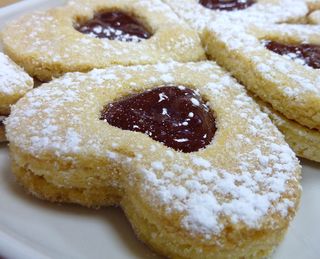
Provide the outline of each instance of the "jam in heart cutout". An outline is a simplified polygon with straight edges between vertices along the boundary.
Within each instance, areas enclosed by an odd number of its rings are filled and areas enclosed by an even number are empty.
[[[146,91],[142,93],[129,96],[115,102],[108,104],[103,110],[100,119],[106,121],[111,125],[126,130],[135,131],[145,133],[153,139],[162,143],[167,146],[179,151],[187,153],[197,151],[210,143],[215,135],[216,129],[215,119],[207,104],[205,104],[197,92],[184,86],[162,86],[157,88]]]
[[[251,0],[200,0],[199,3],[205,7],[209,9],[216,10],[220,10],[229,11],[245,9],[249,7],[255,3],[257,1]]]
[[[99,12],[94,15],[93,19],[87,21],[84,23],[76,25],[76,30],[84,34],[87,34],[93,37],[100,38],[105,38],[111,40],[118,40],[124,42],[140,42],[141,40],[150,38],[152,36],[150,32],[141,24],[137,20],[130,16],[124,13],[120,12]]]
[[[320,69],[320,46],[312,44],[289,45],[273,41],[268,41],[264,44],[267,49],[268,49],[278,54],[287,56],[293,59],[298,59],[302,61],[302,63],[307,65],[315,69]]]

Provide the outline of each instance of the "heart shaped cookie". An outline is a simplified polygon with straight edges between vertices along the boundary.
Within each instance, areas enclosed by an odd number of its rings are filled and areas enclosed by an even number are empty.
[[[175,63],[128,67],[116,67],[104,70],[94,70],[88,73],[70,73],[30,92],[15,105],[6,123],[14,174],[19,182],[34,195],[50,201],[78,203],[87,206],[103,206],[115,204],[122,207],[140,239],[158,252],[170,257],[191,258],[227,258],[265,256],[270,254],[283,237],[299,203],[301,187],[299,183],[300,173],[299,163],[294,154],[284,140],[282,135],[240,85],[221,68],[210,62],[181,64]]]
[[[120,0],[116,1],[110,0],[79,0],[77,1],[69,1],[67,5],[46,11],[28,14],[8,24],[2,32],[4,51],[17,63],[23,67],[31,75],[43,81],[48,81],[54,77],[58,77],[67,72],[79,71],[86,72],[96,68],[103,68],[115,65],[128,65],[151,64],[175,60],[182,62],[204,60],[205,56],[200,40],[196,32],[191,29],[180,19],[174,13],[170,8],[159,0]]]
[[[241,82],[251,91],[259,96],[264,101],[271,104],[273,108],[280,112],[288,118],[296,121],[300,124],[311,129],[320,129],[320,96],[319,92],[320,84],[320,73],[319,69],[320,59],[320,39],[319,26],[315,25],[293,25],[289,24],[271,25],[251,25],[246,27],[240,26],[227,30],[225,28],[230,26],[217,23],[205,32],[204,40],[208,46],[208,52],[212,59],[216,60],[227,69]]]
[[[307,5],[304,0],[230,0],[226,1],[222,0],[178,0],[174,1],[166,0],[164,1],[182,18],[192,27],[202,34],[206,27],[216,23],[217,20],[226,20],[233,21],[228,24],[237,26],[240,24],[249,24],[264,23],[266,24],[279,23],[298,20],[305,17],[308,13]]]

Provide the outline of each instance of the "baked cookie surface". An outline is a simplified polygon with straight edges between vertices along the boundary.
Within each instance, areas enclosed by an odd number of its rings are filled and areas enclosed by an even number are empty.
[[[23,96],[27,91],[33,88],[33,82],[32,78],[25,73],[22,69],[13,62],[7,56],[0,52],[0,115],[8,115],[10,112],[10,105],[14,104],[17,100]]]
[[[10,112],[10,106],[16,103],[25,93],[33,88],[33,79],[26,73],[7,56],[0,52],[0,143],[6,141],[5,134],[5,128],[3,122]]]
[[[242,23],[249,24],[254,24],[258,22],[270,24],[271,23],[278,23],[297,20],[308,14],[308,9],[304,0],[259,0],[255,1],[251,0],[233,0],[229,1],[209,0],[177,0],[175,1],[165,0],[166,3],[182,18],[188,22],[188,24],[201,33],[202,33],[204,29],[214,23],[218,19],[230,19],[236,24]]]
[[[293,25],[289,24],[269,25],[262,25],[258,24],[247,26],[236,26],[230,27],[229,23],[217,23],[209,28],[205,33],[204,40],[207,46],[209,56],[227,69],[241,82],[251,91],[260,97],[265,102],[271,104],[274,109],[278,111],[289,119],[294,120],[300,124],[311,129],[320,129],[320,51],[320,27],[316,25]]]
[[[284,116],[275,110],[269,105],[265,103],[259,99],[255,99],[261,107],[263,111],[267,113],[273,122],[284,135],[287,142],[296,154],[299,156],[313,161],[320,162],[320,132],[317,130],[312,130],[299,124],[294,121],[288,119]]]
[[[205,56],[198,35],[173,13],[170,8],[159,0],[126,0],[114,1],[97,0],[91,1],[85,0],[69,1],[67,5],[44,12],[37,12],[24,16],[8,25],[2,32],[4,51],[16,62],[25,68],[28,73],[43,81],[49,80],[53,77],[57,77],[67,72],[79,71],[86,72],[95,68],[102,68],[114,65],[129,65],[150,64],[174,60],[182,62],[204,60]],[[143,29],[147,35],[137,33]],[[115,20],[116,19],[122,24],[118,26]],[[104,14],[109,13],[109,18]]]
[[[31,91],[15,105],[6,123],[14,174],[25,187],[39,197],[53,201],[77,203],[88,206],[101,206],[119,203],[126,213],[140,239],[165,256],[188,258],[229,258],[239,257],[256,258],[268,255],[281,240],[298,206],[300,195],[300,165],[280,133],[239,84],[213,62],[181,64],[175,63],[129,67],[116,67],[103,70],[93,70],[87,74],[71,73]],[[185,101],[195,109],[202,108],[214,117],[216,130],[210,143],[193,152],[182,152],[167,146],[151,137],[150,132],[143,132],[127,130],[111,125],[103,115],[105,110],[140,94],[149,94],[155,90],[176,86],[175,91],[186,91],[192,95]],[[163,92],[159,94],[152,109],[172,98]],[[188,130],[192,119],[198,119],[193,112],[187,112],[189,119],[177,125]],[[161,117],[171,115],[172,110],[161,108]],[[179,139],[175,142],[193,143],[193,139]],[[134,110],[136,106],[128,106]]]

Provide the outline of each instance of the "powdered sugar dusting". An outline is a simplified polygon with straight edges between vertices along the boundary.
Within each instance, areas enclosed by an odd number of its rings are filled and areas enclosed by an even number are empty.
[[[320,77],[319,70],[311,67],[293,57],[282,56],[267,49],[264,45],[265,40],[279,41],[281,43],[292,42],[296,44],[300,43],[315,44],[319,43],[319,25],[270,24],[258,23],[244,26],[234,24],[230,25],[230,21],[221,19],[206,29],[204,36],[207,46],[209,54],[228,69],[240,80],[244,83],[249,90],[257,94],[260,98],[269,103],[288,118],[298,121],[301,124],[313,128],[318,128],[320,121],[320,111],[315,101],[320,99]],[[215,51],[218,46],[224,50]],[[237,56],[234,62],[232,59],[233,56]],[[222,57],[221,52],[227,53]],[[237,68],[234,64],[238,64]]]
[[[305,127],[293,121],[288,119],[278,112],[274,110],[271,106],[263,102],[259,99],[257,99],[259,104],[263,111],[267,113],[272,120],[275,125],[282,131],[286,138],[289,144],[299,156],[312,160],[316,161],[320,161],[317,150],[318,150],[318,145],[320,142],[320,132],[317,130],[312,130]],[[296,139],[300,139],[300,141],[296,141]]]
[[[0,94],[8,96],[9,95],[21,95],[25,93],[25,92],[33,87],[33,82],[31,78],[20,68],[10,60],[7,56],[0,52]]]
[[[266,114],[255,113],[257,107],[253,108],[251,99],[243,93],[236,97],[230,107],[225,107],[226,111],[235,113],[235,109],[241,110],[241,122],[238,121],[238,125],[245,125],[241,135],[239,135],[239,141],[227,140],[225,144],[228,154],[232,157],[234,165],[233,170],[227,168],[223,161],[226,157],[205,158],[195,155],[188,157],[194,166],[190,167],[190,163],[185,156],[176,155],[174,159],[174,175],[163,177],[151,168],[143,168],[140,172],[146,179],[145,185],[147,190],[152,189],[154,201],[169,204],[168,214],[174,213],[175,210],[184,211],[185,215],[181,221],[182,225],[193,233],[200,234],[207,238],[220,233],[224,228],[221,218],[225,216],[229,217],[232,223],[236,224],[241,222],[253,228],[258,228],[262,220],[269,212],[278,213],[283,217],[287,216],[288,210],[296,204],[291,200],[281,199],[282,194],[288,191],[287,181],[299,182],[296,170],[298,163],[294,154],[285,142],[279,142],[280,135],[271,133],[270,128],[265,126],[271,124]],[[215,82],[216,86],[209,83],[206,87],[218,98],[224,98],[230,86]],[[176,190],[180,186],[184,187],[183,195],[177,197]],[[255,143],[251,138],[253,136],[260,138],[259,143]],[[230,124],[226,122],[225,126],[230,128]],[[234,84],[231,88],[238,88]],[[220,129],[224,127],[220,123]],[[234,158],[232,154],[237,154]]]
[[[288,20],[303,17],[309,12],[306,3],[302,0],[291,0],[263,1],[259,1],[248,8],[243,10],[225,11],[211,10],[201,5],[198,0],[174,0],[176,1],[164,0],[179,16],[187,21],[189,25],[201,32],[208,26],[213,23],[218,19],[228,19],[237,24],[241,23],[250,24],[258,22],[267,24],[274,23],[284,22]]]
[[[103,159],[109,159],[124,166],[128,172],[128,187],[138,187],[138,193],[150,207],[159,213],[162,209],[168,217],[173,214],[179,214],[179,226],[190,233],[208,239],[224,230],[229,223],[241,223],[252,228],[257,229],[272,220],[272,214],[285,218],[298,202],[296,194],[299,190],[299,164],[294,154],[284,141],[282,136],[272,124],[266,114],[260,112],[258,107],[246,94],[244,89],[213,62],[183,64],[171,63],[151,66],[115,67],[105,70],[95,70],[87,74],[76,73],[68,74],[63,77],[30,92],[13,108],[11,116],[6,121],[8,140],[21,151],[41,159],[48,152],[62,160],[72,161],[76,165],[77,161],[74,157],[91,155]],[[111,102],[113,98],[163,85],[166,81],[160,76],[169,71],[176,85],[191,85],[196,82],[195,90],[208,101],[208,107],[214,110],[217,121],[218,130],[212,143],[197,153],[183,153],[175,151],[153,140],[143,133],[125,131],[109,126],[99,120],[99,113],[107,102]],[[136,86],[131,87],[130,82],[137,82]]]
[[[115,40],[126,42],[133,42],[137,43],[141,41],[141,38],[135,35],[132,35],[127,33],[123,33],[123,31],[111,27],[103,28],[102,26],[98,26],[93,29],[93,32],[86,34],[89,36],[94,38],[98,38],[97,35],[98,34],[103,32],[108,38],[111,35],[115,35]],[[83,28],[86,29],[86,27]]]
[[[100,68],[115,65],[151,64],[161,62],[168,62],[172,60],[183,61],[196,61],[205,57],[198,35],[192,30],[166,5],[159,0],[144,0],[130,1],[130,4],[125,1],[115,1],[112,5],[116,9],[121,9],[141,18],[142,22],[153,34],[151,38],[137,43],[134,37],[132,42],[124,42],[117,40],[99,39],[78,32],[72,25],[78,23],[77,18],[90,19],[95,11],[107,4],[101,0],[95,1],[71,1],[65,6],[45,12],[35,12],[10,23],[3,31],[3,41],[5,49],[13,49],[18,53],[33,56],[33,62],[41,67],[46,64],[50,73],[57,77],[61,75],[61,70],[70,71],[88,71],[94,68]],[[60,71],[55,71],[58,63]],[[19,35],[19,41],[15,40]],[[47,80],[48,75],[44,75]],[[33,53],[37,53],[36,57]]]

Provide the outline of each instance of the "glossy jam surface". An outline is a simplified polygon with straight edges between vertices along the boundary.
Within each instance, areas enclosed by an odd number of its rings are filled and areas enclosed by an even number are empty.
[[[140,94],[132,95],[113,103],[107,105],[101,115],[101,119],[118,128],[145,133],[153,139],[162,143],[167,146],[179,151],[187,153],[197,151],[210,143],[215,135],[216,129],[215,119],[209,108],[203,101],[197,92],[183,86],[164,86],[146,91]]]
[[[289,45],[284,44],[272,41],[269,41],[265,43],[266,48],[278,54],[288,56],[293,59],[299,59],[303,61],[301,62],[311,67],[316,69],[320,69],[320,46],[311,44]]]
[[[253,0],[200,0],[199,3],[205,7],[209,9],[216,10],[220,10],[229,11],[245,9],[249,7],[255,3],[257,1]]]
[[[93,19],[89,20],[82,24],[77,25],[76,28],[79,32],[98,38],[104,38],[112,40],[117,40],[127,42],[138,42],[143,39],[147,39],[151,37],[151,34],[145,27],[132,17],[124,13],[120,12],[99,12],[94,15]]]

